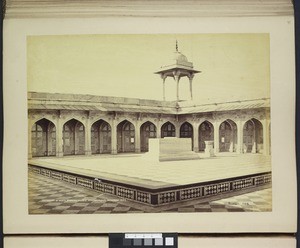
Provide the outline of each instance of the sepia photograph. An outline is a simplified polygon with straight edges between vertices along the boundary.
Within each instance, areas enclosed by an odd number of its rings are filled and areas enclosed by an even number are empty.
[[[270,37],[268,33],[175,34],[118,34],[40,35],[27,36],[27,97],[28,119],[28,215],[73,214],[100,214],[230,212],[272,212],[271,120],[270,109]]]

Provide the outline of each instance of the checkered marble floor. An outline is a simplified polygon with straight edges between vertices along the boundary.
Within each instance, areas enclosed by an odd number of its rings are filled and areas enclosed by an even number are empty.
[[[73,185],[37,174],[30,171],[28,175],[29,191],[29,214],[82,214],[127,213],[160,212],[234,212],[257,211],[272,211],[272,193],[271,189],[266,189],[250,193],[215,201],[201,203],[196,200],[190,202],[180,203],[168,207],[160,208],[150,207],[123,199],[107,194],[97,192],[78,186]]]
[[[125,155],[109,156],[76,157],[52,158],[37,158],[29,160],[29,164],[35,165],[40,165],[47,168],[63,171],[120,182],[152,188],[179,185],[183,185],[202,182],[215,180],[271,171],[271,167],[270,156],[264,156],[260,154],[246,154],[238,155],[230,153],[221,154],[216,157],[204,159],[184,161],[160,162],[155,162],[147,161],[143,155],[123,156]]]

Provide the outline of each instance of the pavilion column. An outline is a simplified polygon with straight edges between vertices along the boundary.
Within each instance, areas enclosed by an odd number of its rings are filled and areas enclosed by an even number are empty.
[[[63,157],[64,153],[63,155],[63,125],[62,120],[60,115],[57,120],[56,135],[56,157]]]
[[[165,83],[166,77],[163,73],[161,76],[163,80],[163,101],[167,100],[166,99],[165,94]]]
[[[136,153],[140,153],[141,152],[140,145],[140,122],[139,119],[136,123],[135,132],[135,151]]]
[[[180,74],[176,73],[174,73],[174,78],[176,82],[176,93],[177,101],[179,101],[179,88]]]
[[[199,132],[198,125],[195,123],[194,122],[193,129],[193,151],[195,152],[199,152],[199,139],[198,141],[199,136]]]
[[[88,116],[86,120],[85,135],[85,155],[89,156],[90,154],[91,156],[91,130],[90,121],[90,117]]]
[[[263,154],[265,155],[269,155],[270,153],[270,136],[269,138],[270,132],[270,127],[269,122],[265,119],[263,122]]]
[[[32,125],[33,125],[31,121],[31,120],[28,119],[28,159],[32,158],[32,131],[31,133]]]
[[[237,123],[237,146],[236,153],[240,154],[243,153],[243,122],[240,120],[238,120]]]
[[[117,120],[113,119],[111,125],[112,123],[111,128],[111,154],[117,154],[117,130],[116,121]]]
[[[190,74],[192,75],[188,76],[190,85],[190,97],[192,101],[193,99],[192,86],[192,82],[193,80],[194,74]]]
[[[219,126],[221,124],[217,121],[215,121],[213,125],[214,125],[214,151],[215,153],[219,153]]]

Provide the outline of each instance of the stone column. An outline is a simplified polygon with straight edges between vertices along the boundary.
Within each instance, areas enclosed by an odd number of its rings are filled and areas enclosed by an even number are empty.
[[[237,146],[236,153],[240,154],[243,153],[243,122],[240,120],[238,120],[237,123]]]
[[[32,123],[30,119],[28,119],[28,159],[32,158],[32,142],[31,144],[32,139],[32,135],[31,131],[33,123]]]
[[[117,130],[116,121],[117,120],[113,119],[111,125],[112,123],[111,128],[111,154],[117,154]]]
[[[215,154],[218,153],[219,153],[219,127],[220,123],[217,121],[216,121],[213,123],[214,127],[214,148]]]
[[[190,85],[190,94],[191,100],[193,100],[192,87],[192,83],[194,75],[195,74],[190,74],[192,75],[188,76]]]
[[[51,138],[52,134],[52,130],[49,128],[50,124],[49,124],[47,128],[47,133],[46,131],[47,135],[47,142],[46,140],[47,144],[47,156],[51,156],[52,154],[52,136]]]
[[[178,122],[176,122],[175,125],[175,137],[180,138],[180,126]]]
[[[167,100],[165,98],[165,83],[166,77],[163,73],[161,76],[163,80],[163,101]]]
[[[266,155],[270,155],[270,136],[269,138],[270,131],[269,122],[265,119],[262,124],[263,124],[263,154]]]
[[[195,122],[193,125],[193,149],[195,152],[199,152],[199,129],[197,124]]]
[[[174,76],[174,77],[176,84],[176,98],[178,102],[179,100],[179,87],[180,75],[179,77],[180,74],[179,73],[175,73]]]
[[[156,138],[161,138],[161,128],[160,121],[159,121],[155,124],[157,124],[156,127]]]
[[[141,152],[140,143],[140,121],[138,120],[136,121],[135,130],[135,151],[136,153],[140,153]]]
[[[59,157],[63,157],[64,153],[63,155],[63,125],[62,120],[60,115],[57,120],[56,135],[56,156]]]
[[[85,128],[85,155],[89,156],[90,154],[91,156],[91,131],[90,118],[91,117],[87,116]]]

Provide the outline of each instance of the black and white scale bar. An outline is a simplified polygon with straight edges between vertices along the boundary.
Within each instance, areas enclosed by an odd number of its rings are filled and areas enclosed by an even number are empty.
[[[164,248],[177,248],[178,246],[178,234],[176,233],[113,233],[109,234],[109,248]]]

